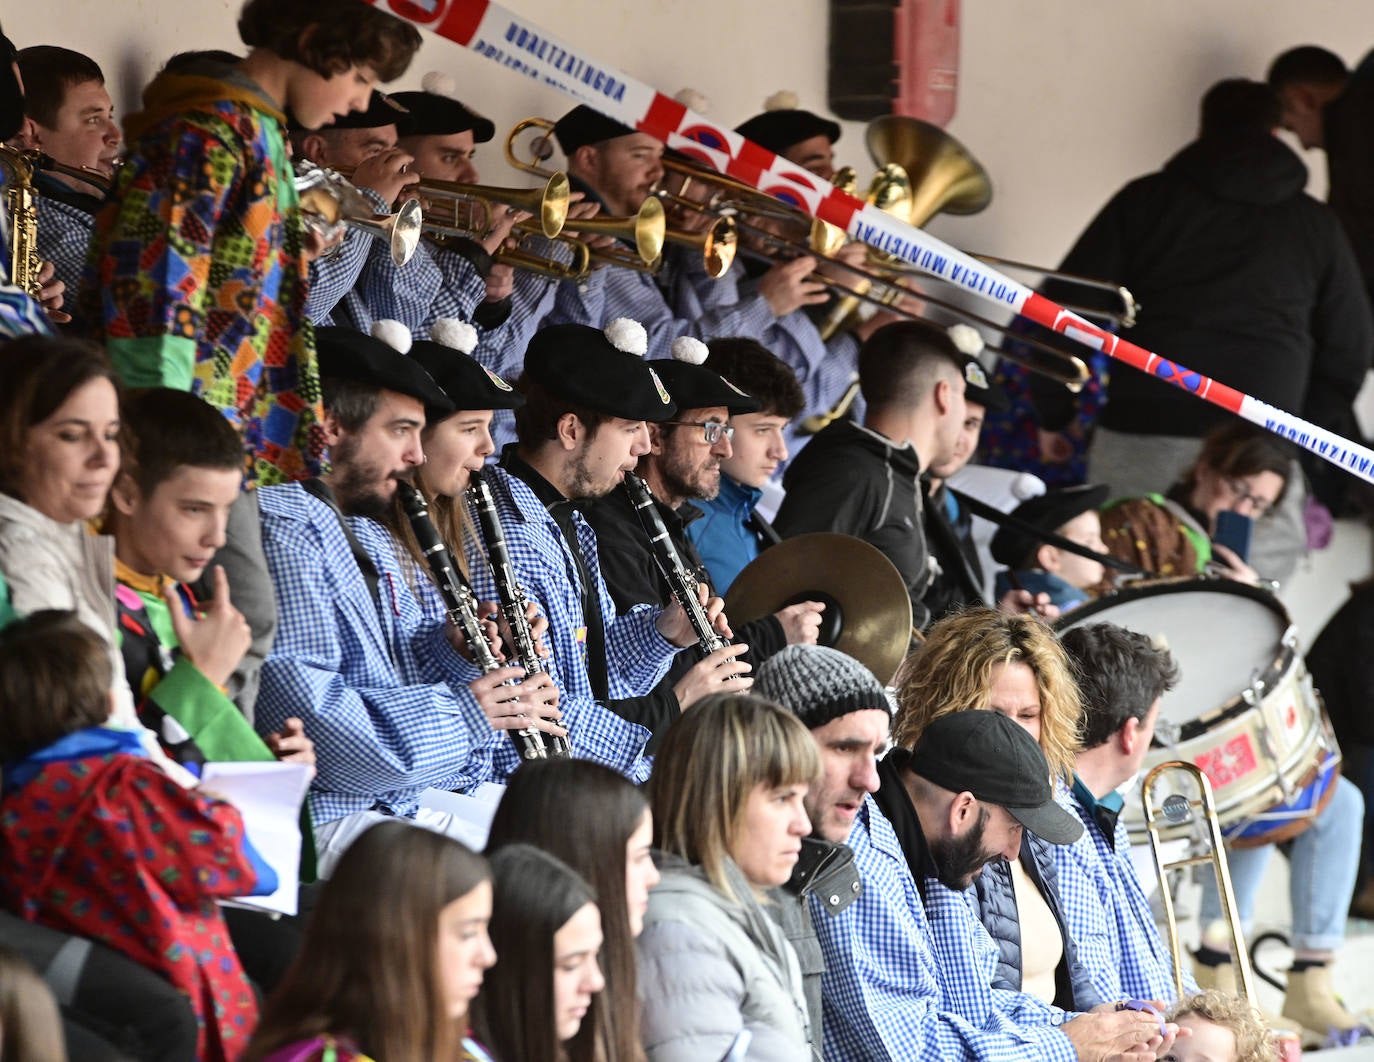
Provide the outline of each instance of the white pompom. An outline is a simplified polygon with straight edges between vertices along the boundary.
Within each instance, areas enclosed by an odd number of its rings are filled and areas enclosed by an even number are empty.
[[[604,334],[613,347],[621,351],[643,357],[647,354],[648,346],[647,333],[642,324],[632,319],[623,317],[612,321],[604,328]]]
[[[799,96],[791,90],[781,90],[769,96],[764,103],[764,111],[789,110],[794,110],[798,108],[800,103]]]
[[[947,332],[956,349],[967,356],[975,357],[982,352],[985,346],[985,342],[978,330],[967,324],[959,323],[948,328]]]
[[[697,90],[687,87],[675,94],[674,99],[695,113],[703,115],[708,114],[711,108],[711,102],[709,98]]]
[[[457,82],[452,76],[440,71],[430,71],[423,76],[421,84],[423,91],[436,95],[452,98],[456,98],[458,90]]]
[[[479,335],[474,326],[467,322],[454,318],[438,318],[432,324],[430,330],[430,339],[438,344],[456,349],[465,354],[471,355],[479,342]]]
[[[412,347],[413,338],[409,329],[401,322],[390,319],[380,319],[373,322],[369,333],[375,338],[385,343],[402,354],[408,353]]]
[[[1023,501],[1043,495],[1046,491],[1044,482],[1032,474],[1025,471],[1017,475],[1010,485],[1011,494],[1019,501]]]
[[[702,365],[708,357],[709,351],[707,345],[695,337],[687,336],[681,336],[674,340],[671,346],[672,357],[676,360],[695,365]]]

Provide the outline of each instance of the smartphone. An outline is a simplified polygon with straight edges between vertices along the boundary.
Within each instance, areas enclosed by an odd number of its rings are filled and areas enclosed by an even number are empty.
[[[1224,546],[1231,550],[1244,562],[1248,562],[1253,526],[1253,518],[1230,510],[1223,510],[1217,514],[1215,532],[1212,538],[1213,542]]]

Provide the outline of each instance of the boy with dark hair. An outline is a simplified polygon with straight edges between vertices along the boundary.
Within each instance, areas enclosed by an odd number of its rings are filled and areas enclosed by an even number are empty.
[[[25,150],[41,151],[61,165],[90,172],[90,181],[45,169],[34,172],[38,225],[36,247],[41,258],[54,264],[56,278],[65,284],[65,305],[74,309],[96,215],[103,203],[105,187],[113,176],[122,136],[100,66],[87,55],[62,47],[42,45],[21,49],[17,58],[25,86],[25,118],[16,143]]]
[[[272,893],[278,880],[247,840],[241,815],[232,805],[172,782],[147,757],[135,732],[105,726],[111,700],[109,655],[99,637],[69,612],[40,611],[0,632],[0,700],[24,710],[0,712],[0,757],[6,765],[0,808],[8,828],[0,836],[0,901],[24,919],[104,943],[166,978],[189,999],[200,1029],[195,1058],[217,1062],[240,1057],[257,1016],[255,995],[229,939],[216,899]],[[61,836],[60,845],[43,839]]]
[[[686,533],[699,554],[717,591],[723,594],[747,564],[780,538],[758,509],[766,484],[790,457],[784,431],[805,406],[805,396],[792,368],[754,339],[732,338],[710,341],[705,366],[753,398],[761,408],[756,412],[730,414],[732,454],[720,460],[720,490],[715,498],[692,500],[703,516],[687,525]]]
[[[275,757],[313,763],[313,748],[298,719],[288,719],[281,732],[261,739],[223,690],[250,644],[247,623],[231,602],[223,569],[214,569],[214,597],[202,605],[188,586],[200,579],[224,539],[229,509],[239,495],[242,478],[241,445],[233,429],[213,408],[186,392],[154,387],[127,395],[121,411],[130,451],[111,493],[107,530],[115,535],[117,622],[126,675],[143,724],[155,732],[171,757],[195,770],[207,761],[268,761]]]

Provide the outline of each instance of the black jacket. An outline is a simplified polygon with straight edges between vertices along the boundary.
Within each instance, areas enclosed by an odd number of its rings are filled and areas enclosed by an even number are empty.
[[[941,485],[937,492],[926,497],[923,515],[926,540],[932,563],[932,578],[923,600],[933,620],[971,606],[986,605],[981,565],[971,535],[971,515],[962,506],[955,521],[950,521],[945,507],[947,487]]]
[[[1238,142],[1199,140],[1182,149],[1160,172],[1137,179],[1118,192],[1091,223],[1062,264],[1063,270],[1112,280],[1129,288],[1142,305],[1138,323],[1122,335],[1133,343],[1262,400],[1334,430],[1349,431],[1351,404],[1374,354],[1374,322],[1351,247],[1333,211],[1303,193],[1308,173],[1299,159],[1279,139],[1264,135]],[[1136,369],[1113,365],[1101,425],[1125,433],[1200,436],[1229,417],[1228,413]],[[1032,377],[1032,394],[1044,427],[1060,429],[1072,414],[1073,397],[1063,387],[1041,377]],[[1045,290],[1054,298],[1064,293],[1051,285]]]
[[[1025,831],[1019,860],[1054,915],[1064,943],[1064,954],[1056,971],[1056,1005],[1066,1010],[1084,1012],[1104,1001],[1093,985],[1089,970],[1078,961],[1075,944],[1068,930],[1058,892],[1058,876],[1048,842]],[[986,865],[974,882],[973,907],[999,949],[1000,956],[992,987],[1017,992],[1022,991],[1022,968],[1021,933],[1010,866],[1005,860]]]
[[[1370,708],[1370,694],[1374,687],[1374,653],[1369,652],[1374,643],[1374,583],[1365,582],[1353,589],[1350,597],[1327,623],[1306,653],[1305,660],[1315,685],[1320,693],[1341,746],[1374,745],[1374,714]]]
[[[579,503],[582,513],[596,533],[601,573],[620,614],[639,604],[668,605],[673,599],[668,581],[658,569],[646,535],[626,492],[619,487],[600,499]],[[695,646],[678,654],[664,679],[646,697],[607,702],[617,713],[650,729],[655,734],[647,749],[652,753],[668,726],[682,711],[671,686],[702,657]],[[680,558],[698,580],[710,587],[709,575],[685,531],[685,525],[703,514],[688,503],[676,511],[659,502],[655,504]],[[751,652],[743,656],[757,669],[758,663],[782,649],[786,643],[781,624],[771,616],[732,628],[735,641],[749,645]]]
[[[837,532],[861,538],[881,550],[900,572],[912,602],[914,624],[923,628],[931,616],[922,601],[931,575],[922,517],[922,494],[919,459],[912,445],[898,446],[876,432],[842,419],[817,434],[791,463],[783,476],[787,494],[773,524],[783,539],[810,532]]]

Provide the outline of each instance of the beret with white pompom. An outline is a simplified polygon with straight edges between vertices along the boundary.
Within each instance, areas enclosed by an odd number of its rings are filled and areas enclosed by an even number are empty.
[[[423,79],[424,91],[406,91],[391,94],[390,99],[408,111],[397,122],[399,136],[447,136],[470,131],[476,144],[491,141],[495,133],[495,126],[491,121],[466,106],[455,97],[457,86],[452,78],[440,72],[429,72]]]
[[[671,347],[671,352],[674,359],[696,365],[703,365],[709,354],[709,349],[705,343],[695,337],[689,336],[681,336],[674,340]]]
[[[413,336],[407,326],[401,322],[393,319],[379,319],[373,322],[370,331],[371,336],[382,341],[400,353],[404,354],[409,352],[413,343]]]
[[[764,104],[764,110],[737,127],[736,132],[768,150],[780,155],[799,143],[823,135],[833,145],[841,136],[840,124],[800,108],[800,100],[795,92],[779,91],[768,97]]]
[[[693,337],[683,336],[672,342],[672,360],[654,360],[649,363],[661,376],[678,405],[680,414],[689,410],[724,407],[728,414],[757,412],[760,408],[759,403],[727,380],[704,365],[709,352],[708,345]]]
[[[321,377],[345,380],[413,397],[424,403],[427,419],[438,420],[453,412],[453,403],[418,360],[379,336],[389,336],[397,342],[404,336],[406,350],[412,350],[420,344],[410,345],[408,330],[395,322],[376,322],[373,329],[379,334],[364,334],[353,329],[333,326],[316,329],[316,350]]]
[[[690,87],[685,87],[674,94],[674,99],[683,105],[689,110],[701,115],[709,114],[711,107],[711,100],[702,93]]]
[[[550,325],[537,331],[531,339],[525,356],[524,377],[573,408],[577,407],[628,420],[660,422],[670,419],[679,409],[655,368],[668,363],[644,361],[649,339],[641,323],[621,317],[601,329],[575,324]]]
[[[506,381],[470,356],[479,343],[478,331],[470,324],[457,319],[439,318],[430,326],[430,339],[416,341],[411,355],[426,369],[448,396],[457,411],[478,410],[515,409],[524,404],[524,397]]]

